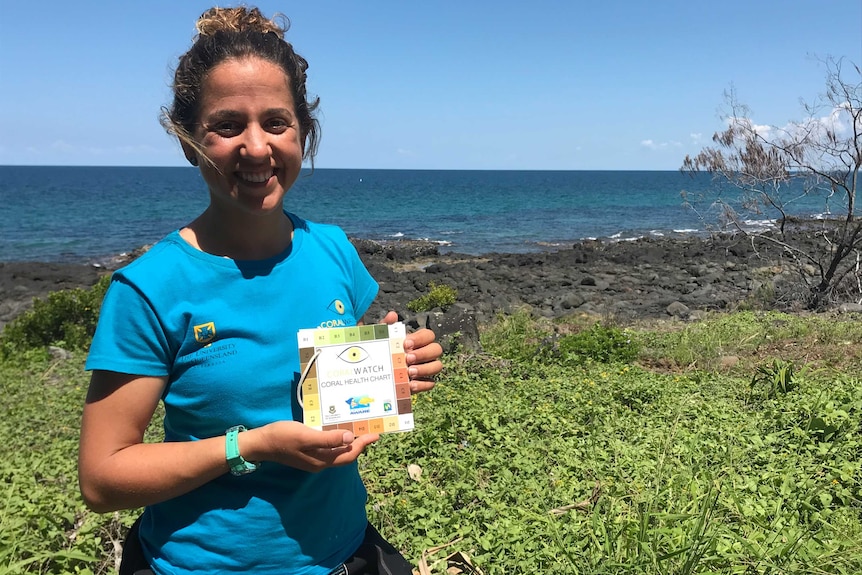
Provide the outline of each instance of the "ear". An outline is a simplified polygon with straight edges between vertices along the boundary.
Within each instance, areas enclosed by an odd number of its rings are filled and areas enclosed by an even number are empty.
[[[182,150],[188,162],[193,166],[199,166],[198,155],[194,148],[185,143],[181,143]]]

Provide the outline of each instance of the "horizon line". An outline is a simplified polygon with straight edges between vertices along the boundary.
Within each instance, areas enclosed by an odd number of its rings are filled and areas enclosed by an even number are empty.
[[[318,167],[302,166],[302,172],[310,172],[319,170],[342,171],[433,171],[440,172],[444,171],[455,172],[477,171],[492,172],[671,172],[680,171],[680,169],[644,168],[509,168],[365,168],[343,167]],[[0,168],[120,168],[124,169],[135,168],[182,169],[199,170],[195,166],[169,165],[114,165],[56,164],[0,164]]]

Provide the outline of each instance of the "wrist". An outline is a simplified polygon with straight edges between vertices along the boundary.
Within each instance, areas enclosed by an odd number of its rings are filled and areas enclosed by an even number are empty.
[[[253,461],[249,461],[244,455],[248,455],[248,451],[243,452],[240,437],[247,432],[246,428],[241,425],[230,427],[226,432],[225,437],[225,457],[231,473],[238,476],[254,472],[258,469],[259,464]]]

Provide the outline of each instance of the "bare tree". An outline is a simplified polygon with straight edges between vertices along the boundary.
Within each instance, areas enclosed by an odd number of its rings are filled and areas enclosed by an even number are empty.
[[[738,212],[726,201],[718,199],[728,223],[741,233],[779,246],[795,265],[805,285],[805,304],[812,309],[820,309],[849,296],[862,303],[862,222],[856,215],[856,196],[862,164],[862,71],[858,65],[847,66],[843,60],[830,58],[823,61],[827,70],[825,94],[814,105],[805,105],[807,119],[781,127],[756,125],[750,118],[748,108],[738,102],[732,91],[724,95],[729,111],[723,116],[728,128],[713,135],[714,145],[706,147],[693,157],[687,156],[680,170],[689,173],[707,172],[738,191],[741,204],[744,210],[777,214],[777,229],[769,232],[747,230]],[[822,196],[826,219],[804,223],[804,231],[818,238],[814,244],[798,241],[799,226],[787,226],[793,219],[790,208],[794,200],[813,195]]]

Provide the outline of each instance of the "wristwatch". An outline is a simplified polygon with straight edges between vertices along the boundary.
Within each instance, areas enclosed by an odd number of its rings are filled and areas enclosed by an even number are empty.
[[[227,462],[233,475],[238,476],[252,473],[258,469],[259,464],[247,461],[239,454],[238,440],[237,437],[239,432],[246,431],[245,427],[241,425],[230,427],[226,432],[226,439],[225,450]]]

